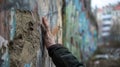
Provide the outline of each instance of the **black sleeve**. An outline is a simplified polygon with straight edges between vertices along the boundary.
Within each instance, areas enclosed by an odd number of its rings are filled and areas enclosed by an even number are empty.
[[[59,44],[55,44],[57,45],[54,45],[48,48],[48,52],[50,57],[51,57],[53,61],[56,66],[57,67],[83,67],[83,64],[78,61],[71,53],[72,52],[69,52],[67,48],[64,47]]]

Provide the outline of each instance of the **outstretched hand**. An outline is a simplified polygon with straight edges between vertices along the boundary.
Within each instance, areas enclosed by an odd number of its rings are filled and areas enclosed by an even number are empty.
[[[43,38],[44,38],[46,48],[48,48],[53,45],[55,44],[55,40],[53,35],[52,34],[50,30],[50,27],[48,21],[44,16],[42,19],[42,22],[45,29],[45,33]]]

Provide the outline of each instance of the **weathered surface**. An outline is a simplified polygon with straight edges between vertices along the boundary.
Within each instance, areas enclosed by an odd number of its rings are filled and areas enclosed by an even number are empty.
[[[96,49],[97,45],[96,44],[96,37],[97,39],[96,35],[97,35],[95,26],[93,25],[92,24],[91,19],[90,21],[90,17],[87,12],[90,12],[87,10],[90,10],[90,0],[64,0],[63,19],[63,42],[66,47],[74,54],[72,55],[75,55],[79,61],[83,61],[83,62],[88,60]]]
[[[32,67],[35,67],[36,63],[36,61],[37,57],[36,59],[37,52],[40,47],[39,44],[40,46],[40,37],[39,33],[37,29],[37,22],[34,21],[30,12],[26,11],[28,12],[24,11],[17,11],[16,14],[16,21],[17,21],[16,25],[17,23],[16,28],[16,33],[15,38],[13,42],[14,43],[9,46],[10,50],[11,66],[12,67],[23,67],[25,63],[32,64]]]

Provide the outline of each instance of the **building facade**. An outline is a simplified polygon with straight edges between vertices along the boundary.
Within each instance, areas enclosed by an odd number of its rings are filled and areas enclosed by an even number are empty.
[[[97,10],[97,14],[96,17],[97,15],[97,20],[99,28],[99,38],[105,39],[104,38],[110,39],[114,39],[114,37],[111,37],[112,33],[110,32],[112,31],[114,27],[117,27],[114,25],[118,24],[119,26],[119,18],[120,14],[119,16],[120,11],[119,13],[120,9],[119,11],[120,7],[119,9],[119,4],[115,5],[117,4],[113,5],[109,5],[102,8],[98,8]],[[114,30],[115,30],[115,29],[114,28]]]

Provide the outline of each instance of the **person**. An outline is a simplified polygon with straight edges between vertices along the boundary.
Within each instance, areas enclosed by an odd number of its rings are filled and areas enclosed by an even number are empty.
[[[46,18],[44,17],[43,16],[42,20],[44,27],[46,31],[46,33],[44,35],[44,39],[45,45],[48,51],[49,55],[52,59],[53,63],[57,66],[55,67],[84,67],[84,65],[77,60],[75,56],[74,57],[70,51],[68,51],[68,49],[64,47],[60,44],[56,44],[55,41],[54,37],[50,31],[49,23],[48,22]]]

